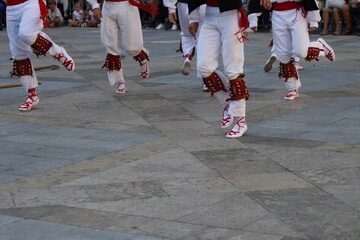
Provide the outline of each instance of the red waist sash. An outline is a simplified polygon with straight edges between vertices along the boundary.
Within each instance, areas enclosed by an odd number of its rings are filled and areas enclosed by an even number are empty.
[[[156,5],[154,4],[142,4],[134,0],[106,0],[104,1],[113,2],[120,2],[129,1],[130,4],[139,8],[145,11],[150,13],[151,14],[156,14],[158,9]]]
[[[293,9],[301,9],[303,5],[302,4],[301,2],[288,1],[286,2],[280,3],[274,2],[273,5],[275,11],[285,11]]]
[[[12,6],[20,4],[25,2],[28,0],[8,0],[7,2],[7,6]]]

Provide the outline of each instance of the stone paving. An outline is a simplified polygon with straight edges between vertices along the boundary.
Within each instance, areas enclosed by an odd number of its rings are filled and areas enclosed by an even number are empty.
[[[358,36],[325,37],[337,52],[337,60],[334,64],[326,60],[313,63],[300,62],[305,68],[301,73],[303,83],[300,98],[293,102],[281,100],[285,92],[282,82],[277,78],[276,66],[270,73],[263,72],[263,65],[269,55],[268,41],[272,38],[270,33],[250,34],[251,41],[246,43],[246,78],[251,94],[247,109],[249,130],[242,139],[235,140],[225,139],[226,130],[220,128],[221,107],[205,93],[201,91],[201,82],[193,71],[187,78],[180,74],[181,57],[175,51],[178,46],[179,32],[144,31],[145,46],[151,51],[151,78],[145,82],[139,79],[137,64],[128,56],[123,62],[127,84],[127,94],[119,96],[114,94],[114,89],[108,85],[105,71],[100,69],[105,55],[97,29],[64,28],[45,31],[57,42],[64,46],[77,62],[77,69],[73,74],[63,70],[36,72],[42,84],[39,88],[41,102],[38,108],[28,113],[20,113],[16,108],[24,99],[23,88],[0,89],[0,240],[38,240],[67,239],[72,240],[111,239],[171,239],[182,240],[221,239],[244,240],[360,240],[360,75],[360,40]],[[6,33],[0,31],[0,84],[18,82],[8,75],[12,65]],[[33,60],[35,67],[58,63],[48,57]]]

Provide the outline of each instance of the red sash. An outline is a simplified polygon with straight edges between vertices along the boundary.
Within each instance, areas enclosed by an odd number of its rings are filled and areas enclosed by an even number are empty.
[[[134,0],[106,0],[104,1],[113,2],[120,2],[129,1],[130,4],[139,8],[151,14],[156,14],[158,9],[156,5],[154,4],[148,5],[150,4],[142,4]]]
[[[20,4],[25,2],[28,0],[8,0],[7,2],[7,6],[12,6]]]

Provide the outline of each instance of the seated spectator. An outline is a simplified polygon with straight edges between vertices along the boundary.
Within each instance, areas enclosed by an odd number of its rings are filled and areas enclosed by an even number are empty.
[[[95,20],[93,10],[91,5],[89,5],[87,9],[87,13],[86,17],[87,27],[98,27],[99,23],[99,22]]]
[[[4,30],[3,29],[3,24],[5,20],[5,13],[6,5],[4,1],[2,0],[0,0],[0,31]]]
[[[49,6],[47,19],[46,19],[47,21],[50,25],[50,27],[57,27],[61,26],[63,22],[63,18],[60,11],[57,7],[56,0],[49,0],[49,2],[48,6]]]
[[[80,3],[79,4],[78,2],[74,4],[74,10],[72,15],[72,19],[69,19],[68,21],[68,25],[71,27],[83,27],[87,24],[83,21],[85,21],[85,14]]]
[[[324,26],[323,31],[319,34],[323,35],[327,35],[328,33],[328,28],[331,10],[332,12],[334,17],[336,29],[333,33],[333,35],[339,35],[341,34],[340,15],[340,9],[342,10],[345,21],[347,28],[345,32],[342,34],[350,34],[351,32],[351,23],[349,11],[349,7],[348,6],[344,0],[326,0],[326,5],[324,9],[323,10],[323,14]]]

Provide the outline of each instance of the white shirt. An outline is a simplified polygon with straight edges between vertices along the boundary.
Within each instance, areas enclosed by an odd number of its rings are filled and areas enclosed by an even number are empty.
[[[63,18],[59,9],[56,7],[53,12],[52,12],[50,8],[48,10],[48,18],[53,21],[56,17],[59,17],[61,22],[62,20],[63,22]]]
[[[93,9],[98,8],[100,8],[99,3],[98,4],[97,0],[87,0],[87,2],[91,5]]]
[[[164,6],[168,8],[170,14],[171,13],[175,13],[176,11],[176,6],[177,0],[163,0],[163,2]]]

